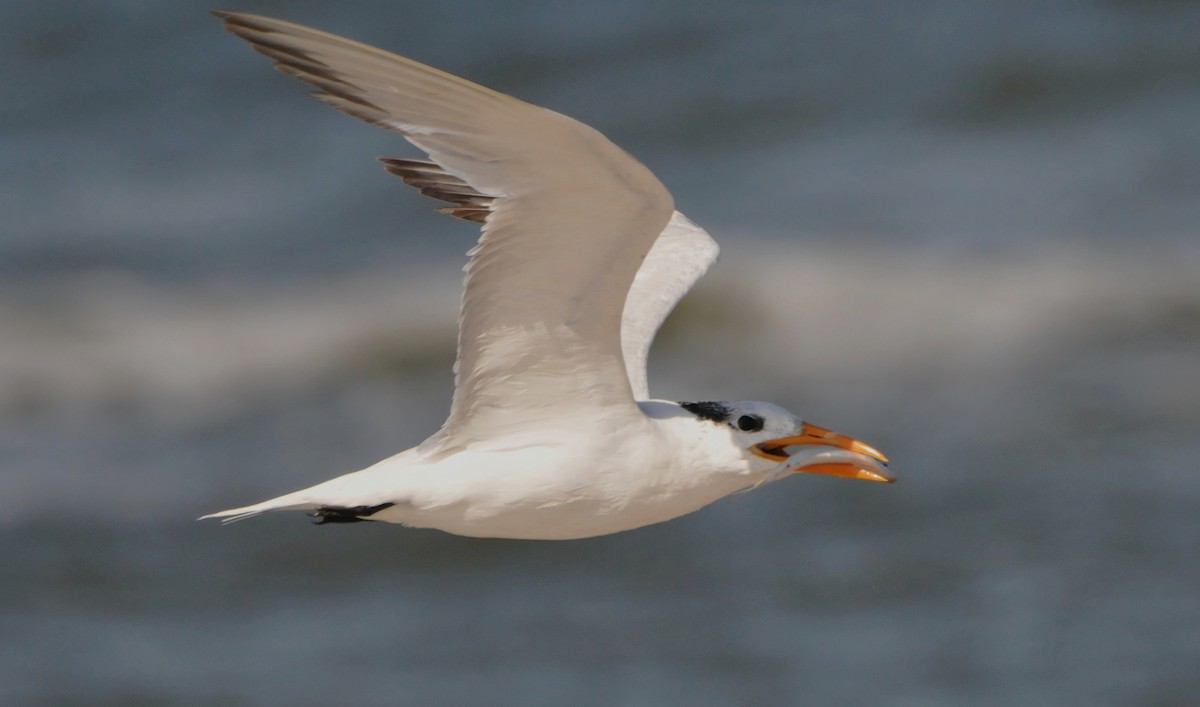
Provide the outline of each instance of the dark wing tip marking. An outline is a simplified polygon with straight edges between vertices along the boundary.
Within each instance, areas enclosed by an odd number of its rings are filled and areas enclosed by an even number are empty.
[[[319,89],[313,96],[354,117],[388,129],[393,129],[385,121],[386,111],[365,98],[361,89],[311,53],[270,37],[283,34],[278,27],[255,21],[254,17],[222,10],[213,10],[212,14],[221,19],[226,30],[249,43],[254,50],[273,60],[275,68]]]
[[[248,33],[262,33],[267,34],[278,32],[277,28],[272,26],[270,18],[256,16],[252,14],[220,9],[214,9],[209,12],[221,20],[227,30],[245,38]],[[275,20],[280,24],[291,24]],[[268,20],[263,23],[259,20]]]
[[[439,212],[478,223],[485,223],[496,198],[481,193],[459,178],[447,172],[437,163],[425,160],[405,158],[379,158],[388,172],[398,176],[407,184],[416,188],[424,195],[453,204],[454,206],[439,208]]]
[[[366,521],[370,520],[370,516],[395,505],[395,503],[390,502],[372,506],[363,506],[347,507],[325,506],[318,509],[310,515],[317,519],[313,522],[318,525],[330,523],[346,523]]]
[[[396,129],[387,123],[387,111],[366,98],[363,91],[325,63],[308,52],[270,37],[281,34],[279,27],[258,20],[255,16],[217,9],[210,12],[223,21],[225,29],[247,42],[257,51],[272,59],[277,69],[319,89],[312,96],[351,116],[388,129]],[[399,158],[381,158],[385,168],[427,196],[447,202],[453,206],[439,208],[439,212],[481,224],[485,224],[496,198],[481,193],[462,180],[448,173],[439,164],[423,160]]]

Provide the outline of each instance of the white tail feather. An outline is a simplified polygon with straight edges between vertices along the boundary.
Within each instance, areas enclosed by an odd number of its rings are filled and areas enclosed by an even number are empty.
[[[230,509],[201,516],[196,520],[220,519],[223,525],[247,519],[270,511],[293,510],[310,510],[318,508],[318,504],[307,502],[288,502],[289,496],[285,496],[245,507]]]

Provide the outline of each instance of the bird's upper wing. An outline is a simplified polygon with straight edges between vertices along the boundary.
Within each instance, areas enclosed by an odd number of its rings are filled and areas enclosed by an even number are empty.
[[[558,113],[532,105],[414,61],[360,43],[298,25],[253,15],[216,11],[228,29],[276,61],[276,67],[320,89],[316,97],[353,116],[401,133],[447,172],[490,199],[479,244],[470,252],[463,296],[454,402],[441,438],[457,445],[494,437],[541,420],[556,420],[587,406],[635,409],[622,356],[621,322],[626,296],[640,265],[673,213],[673,198],[648,169],[593,129]]]
[[[717,260],[719,247],[706,231],[676,210],[663,231],[658,237],[638,270],[625,302],[621,328],[623,355],[633,395],[638,400],[649,399],[646,366],[649,351],[657,331],[678,302]],[[386,169],[426,195],[453,204],[438,210],[469,221],[485,222],[495,200],[472,189],[468,184],[448,173],[434,162],[407,158],[381,158]]]
[[[621,335],[625,364],[634,396],[641,401],[649,399],[646,365],[648,354],[655,335],[664,321],[679,301],[716,261],[720,248],[706,231],[676,210],[666,227],[657,239],[637,273],[625,303]]]

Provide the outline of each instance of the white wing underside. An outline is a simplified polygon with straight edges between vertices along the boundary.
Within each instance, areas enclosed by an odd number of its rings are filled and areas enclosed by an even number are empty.
[[[447,423],[433,441],[447,450],[498,437],[515,428],[528,429],[532,418],[558,421],[583,407],[606,408],[610,414],[639,414],[633,400],[647,398],[645,362],[654,334],[679,299],[716,259],[717,247],[708,234],[673,209],[672,196],[646,168],[594,129],[565,116],[524,102],[400,56],[309,28],[259,16],[219,12],[229,30],[275,60],[278,68],[320,89],[314,96],[355,117],[398,132],[435,161],[385,160],[400,176],[422,173],[433,195],[456,204],[449,213],[483,223],[483,233],[468,262],[461,311],[455,397]]]
[[[667,226],[657,239],[636,275],[626,301],[622,320],[621,337],[626,368],[633,394],[637,400],[648,400],[647,364],[648,354],[657,331],[679,301],[717,260],[719,247],[706,231],[676,210]]]

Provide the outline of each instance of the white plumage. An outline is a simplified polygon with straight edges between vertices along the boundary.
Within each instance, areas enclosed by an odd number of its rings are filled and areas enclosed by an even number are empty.
[[[258,504],[205,516],[234,520],[273,510],[308,509],[323,521],[381,520],[475,536],[560,539],[611,533],[673,518],[765,480],[797,451],[838,450],[810,466],[793,462],[785,469],[890,481],[883,456],[863,443],[803,422],[779,407],[765,403],[676,403],[649,400],[645,362],[655,333],[678,301],[716,260],[718,248],[706,232],[674,209],[671,195],[645,167],[588,125],[402,57],[316,30],[265,17],[218,11],[227,28],[275,60],[278,68],[319,88],[317,97],[347,113],[400,133],[433,160],[384,159],[388,168],[425,193],[453,204],[444,211],[483,224],[483,233],[467,264],[461,313],[454,397],[446,424],[423,444],[360,471]]]

